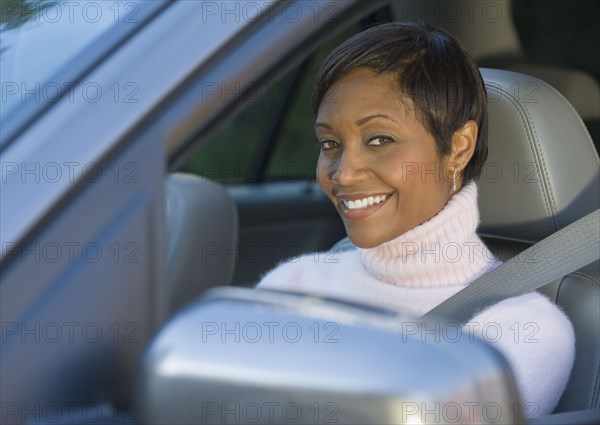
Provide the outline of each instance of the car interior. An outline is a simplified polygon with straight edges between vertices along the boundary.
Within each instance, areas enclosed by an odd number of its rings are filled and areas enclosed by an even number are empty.
[[[463,42],[481,67],[488,91],[490,114],[489,158],[479,185],[481,217],[480,234],[496,255],[505,260],[599,207],[600,185],[598,149],[598,125],[600,121],[600,86],[596,76],[581,69],[528,62],[523,40],[517,29],[519,8],[507,2],[502,15],[491,24],[484,22],[466,25],[460,19],[444,21],[443,14],[436,15],[436,24],[446,28]],[[169,176],[166,183],[168,236],[167,263],[172,314],[214,285],[253,286],[261,275],[280,262],[306,252],[351,249],[337,214],[308,172],[293,177],[269,179],[265,174],[255,173],[245,181],[229,182],[219,176],[213,182],[210,175],[192,175],[193,167],[188,163]],[[539,289],[570,316],[576,333],[576,359],[569,383],[555,413],[582,411],[600,407],[600,265],[596,262]],[[277,123],[263,132],[263,139],[252,159],[265,166],[276,154],[286,135],[285,122],[297,106],[275,102]],[[385,21],[404,18],[407,12],[399,1],[361,22],[360,29]],[[323,59],[317,52],[283,82],[306,91],[301,79],[309,80],[310,59]],[[242,130],[233,120],[223,131],[229,137]],[[453,5],[441,0],[435,3],[438,11]],[[199,149],[195,160],[210,151]],[[308,131],[312,131],[312,123],[307,121]]]
[[[141,103],[126,105],[105,99],[97,104],[28,102],[33,113],[10,122],[14,131],[5,158],[37,158],[55,149],[51,143],[36,151],[53,135],[67,135],[55,157],[69,158],[74,145],[112,170],[131,163],[139,164],[136,185],[115,183],[111,172],[92,182],[76,181],[48,198],[43,217],[29,228],[14,256],[2,264],[2,417],[37,419],[40,405],[51,407],[66,399],[79,401],[69,423],[137,423],[139,406],[133,402],[139,363],[156,333],[201,303],[206,292],[217,287],[233,287],[248,294],[261,277],[279,263],[307,253],[332,257],[344,250],[353,249],[337,211],[314,180],[318,150],[310,101],[313,79],[321,62],[332,48],[358,31],[389,21],[424,20],[448,30],[464,43],[482,72],[487,87],[490,121],[488,159],[479,180],[480,236],[500,259],[536,262],[535,256],[519,258],[520,252],[600,207],[600,58],[597,51],[600,3],[581,0],[384,1],[374,2],[325,3],[322,13],[335,19],[304,26],[275,20],[225,28],[231,35],[211,53],[189,49],[180,55],[175,47],[199,36],[195,12],[177,32],[172,25],[196,6],[193,2],[158,2],[127,31],[127,37],[110,43],[111,51],[90,52],[82,77],[134,76],[157,91],[140,92]],[[596,261],[537,289],[567,313],[576,332],[576,359],[567,387],[553,414],[544,423],[600,424],[600,262]],[[74,261],[37,261],[35,248],[71,240],[106,245],[106,255],[96,262],[78,258]],[[255,84],[254,90],[241,94],[231,87],[220,88],[229,98],[198,100],[207,80]],[[74,343],[65,337],[74,318],[87,325],[105,325],[104,338],[91,344],[84,332]],[[11,218],[27,210],[22,182],[7,185],[14,199]],[[89,401],[101,401],[101,418],[84,418]],[[107,129],[103,136],[84,145],[79,135]],[[256,55],[248,46],[275,46],[273,55]],[[165,51],[176,64],[162,81]],[[39,342],[43,330],[65,330],[62,339],[53,334]],[[128,111],[116,127],[104,125],[121,111]],[[106,120],[98,120],[95,111],[106,112]],[[131,240],[138,253],[124,247]],[[131,264],[121,257],[136,254]],[[82,64],[68,76],[81,72]]]

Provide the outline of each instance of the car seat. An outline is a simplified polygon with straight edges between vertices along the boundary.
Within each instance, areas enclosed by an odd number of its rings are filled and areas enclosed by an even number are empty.
[[[584,123],[571,105],[556,89],[536,78],[513,72],[487,69],[481,69],[487,87],[490,120],[489,137],[489,156],[478,184],[481,221],[479,231],[490,248],[502,258],[511,257],[522,248],[547,236],[600,207],[600,161]],[[570,379],[556,412],[580,410],[599,407],[600,373],[600,264],[596,262],[547,286],[542,291],[558,304],[570,318],[576,333],[576,359]],[[520,98],[511,88],[532,85],[537,89],[534,98]],[[536,261],[532,258],[523,261]]]
[[[169,314],[174,313],[205,290],[211,287],[230,284],[233,277],[238,240],[238,217],[235,203],[223,186],[207,179],[190,174],[174,173],[167,177],[165,186],[166,206],[166,270],[169,299],[168,304]]]

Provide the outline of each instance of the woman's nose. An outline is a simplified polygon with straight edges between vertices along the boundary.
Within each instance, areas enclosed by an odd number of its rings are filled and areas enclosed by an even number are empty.
[[[345,186],[351,185],[364,179],[368,176],[368,170],[366,161],[363,154],[360,151],[352,149],[346,149],[340,156],[337,161],[330,164],[330,173],[331,179],[334,183]]]

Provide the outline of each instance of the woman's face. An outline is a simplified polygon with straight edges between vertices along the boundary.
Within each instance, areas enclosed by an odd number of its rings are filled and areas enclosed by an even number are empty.
[[[317,168],[317,178],[321,187],[331,200],[343,219],[348,236],[355,245],[364,248],[370,248],[391,240],[432,218],[444,207],[452,193],[452,173],[457,164],[452,162],[453,156],[449,155],[443,158],[438,155],[434,139],[419,121],[411,110],[412,103],[404,100],[394,85],[394,76],[388,74],[378,75],[368,69],[360,68],[347,73],[329,89],[319,108],[316,123],[316,131],[321,147]]]

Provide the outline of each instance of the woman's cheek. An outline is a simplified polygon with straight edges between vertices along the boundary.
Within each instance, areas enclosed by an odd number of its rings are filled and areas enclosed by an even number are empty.
[[[316,169],[316,179],[320,187],[324,192],[329,193],[332,181],[331,178],[332,173],[331,172],[332,167],[329,161],[324,160],[319,158]]]
[[[379,162],[378,166],[376,168],[378,177],[389,186],[393,188],[398,189],[407,183],[412,181],[415,177],[418,178],[418,167],[411,162],[403,161],[386,161],[384,160]]]

